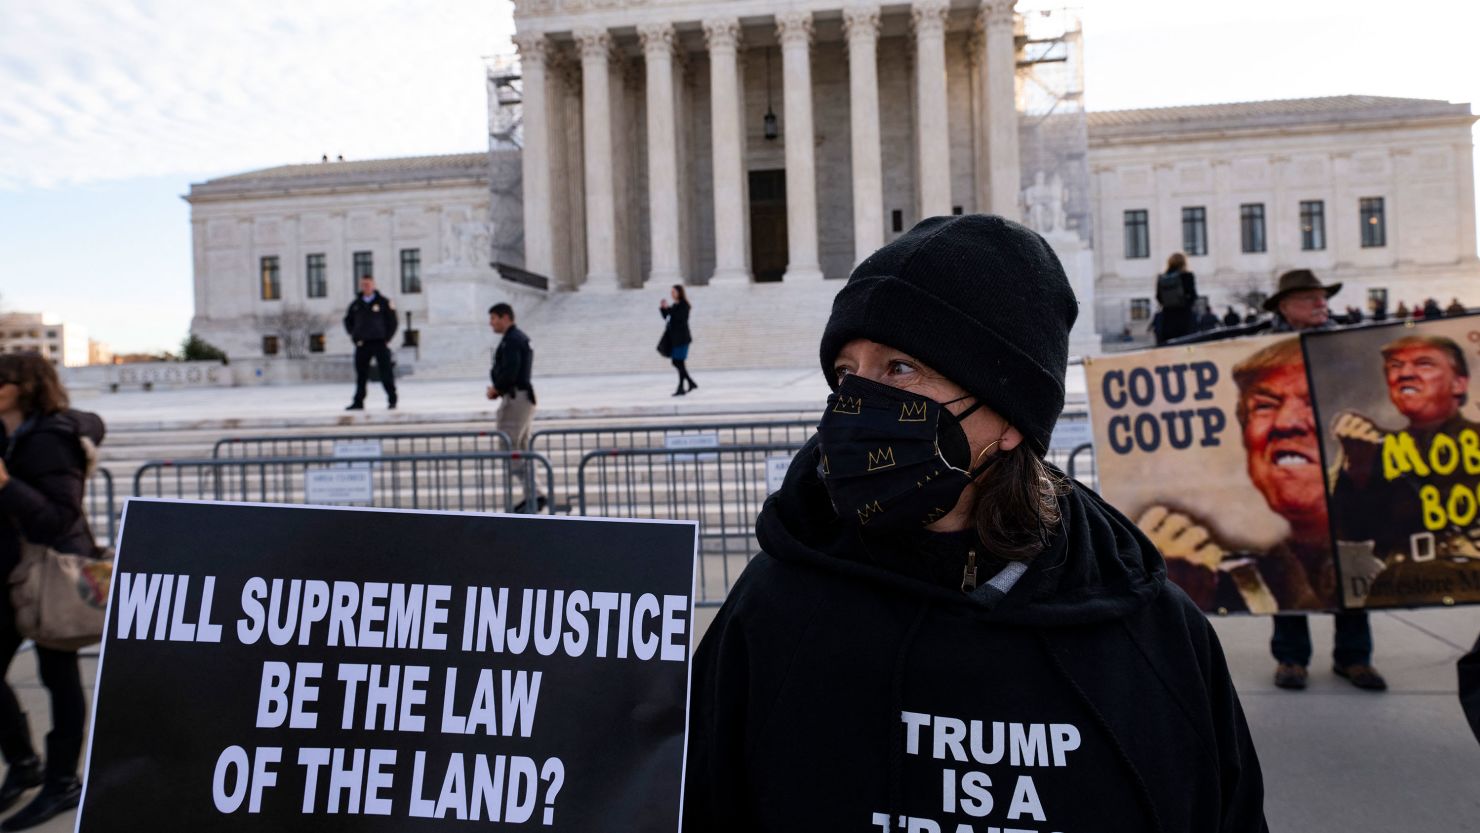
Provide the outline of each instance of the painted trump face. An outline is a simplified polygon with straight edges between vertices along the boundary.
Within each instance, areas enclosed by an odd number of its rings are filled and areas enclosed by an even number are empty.
[[[1324,528],[1327,522],[1327,511],[1314,414],[1303,362],[1296,362],[1274,368],[1255,381],[1243,394],[1247,415],[1243,428],[1243,439],[1247,454],[1247,470],[1251,481],[1264,497],[1271,510],[1285,518],[1295,527]]]
[[[1453,362],[1443,351],[1435,347],[1414,345],[1393,350],[1386,357],[1385,370],[1390,399],[1398,410],[1416,427],[1434,426],[1449,420],[1459,411],[1461,399],[1468,387],[1468,378],[1458,374]]]

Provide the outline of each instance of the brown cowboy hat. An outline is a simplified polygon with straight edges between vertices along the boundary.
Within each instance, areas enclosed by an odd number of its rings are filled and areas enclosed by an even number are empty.
[[[1286,272],[1279,277],[1277,291],[1263,302],[1263,309],[1272,312],[1277,312],[1279,302],[1286,296],[1295,292],[1313,289],[1323,289],[1328,299],[1341,290],[1343,283],[1323,285],[1309,269],[1298,269]]]

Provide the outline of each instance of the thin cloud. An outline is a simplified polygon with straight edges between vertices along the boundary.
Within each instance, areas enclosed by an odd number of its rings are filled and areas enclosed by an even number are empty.
[[[275,0],[116,0],[112,2],[0,0],[0,89],[0,189],[19,190],[205,170],[232,170],[315,159],[322,153],[358,158],[470,150],[486,145],[485,91],[480,56],[507,49],[512,22],[509,2],[482,0],[320,0],[310,3]]]

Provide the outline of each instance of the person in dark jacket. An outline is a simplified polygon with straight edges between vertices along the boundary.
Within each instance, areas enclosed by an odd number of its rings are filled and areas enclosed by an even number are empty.
[[[83,490],[91,449],[103,439],[103,423],[96,415],[67,409],[68,398],[50,362],[35,354],[0,355],[0,447],[5,451],[0,467],[0,569],[8,576],[19,563],[22,539],[68,553],[93,554],[97,547],[83,514]],[[9,684],[0,684],[0,751],[9,767],[0,786],[0,811],[14,804],[32,787],[41,786],[41,791],[15,815],[0,823],[0,831],[30,828],[76,806],[82,790],[77,774],[86,717],[77,653],[35,645],[39,675],[51,698],[52,728],[47,735],[44,767],[33,746],[27,718]],[[0,653],[7,667],[24,639],[18,631],[9,592],[0,593]]]
[[[1225,315],[1222,320],[1223,327],[1235,327],[1240,325],[1242,321],[1241,317],[1237,313],[1232,306],[1228,306]]]
[[[1063,404],[1069,334],[1079,306],[1058,259],[1037,233],[1000,217],[972,215],[929,218],[861,263],[835,299],[819,353],[833,391],[815,437],[798,453],[780,490],[767,501],[756,527],[762,550],[747,567],[694,654],[684,829],[723,833],[834,830],[900,831],[1087,830],[1114,832],[1265,831],[1261,769],[1215,632],[1182,591],[1167,582],[1163,559],[1129,519],[1043,461]]]
[[[1157,277],[1156,296],[1161,314],[1160,324],[1156,332],[1158,345],[1198,331],[1198,321],[1193,307],[1198,297],[1195,275],[1186,269],[1186,256],[1180,252],[1174,252],[1168,259],[1166,272]]]
[[[363,410],[371,358],[375,360],[379,376],[387,396],[389,409],[396,409],[398,399],[394,377],[394,369],[389,343],[398,329],[398,319],[393,303],[376,289],[373,276],[365,275],[360,278],[360,293],[349,306],[344,319],[344,327],[355,344],[356,387],[353,401],[345,410]]]
[[[527,449],[529,445],[533,418],[537,402],[532,384],[533,351],[530,339],[515,323],[515,312],[508,303],[498,303],[489,308],[490,328],[501,337],[490,372],[490,384],[486,392],[487,399],[498,401],[497,428],[510,438],[513,450]],[[525,486],[525,503],[521,505],[521,511],[539,508],[529,505],[528,485]],[[544,498],[537,498],[536,504],[543,503]],[[527,485],[528,470],[524,474]]]
[[[692,338],[689,323],[691,308],[683,286],[675,284],[671,287],[670,296],[674,302],[670,307],[667,299],[660,301],[660,313],[666,321],[662,343],[667,345],[671,361],[678,373],[678,386],[673,396],[682,396],[698,387],[686,369],[686,362]]]

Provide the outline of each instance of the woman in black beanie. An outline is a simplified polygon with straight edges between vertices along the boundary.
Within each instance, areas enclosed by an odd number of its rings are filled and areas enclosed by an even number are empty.
[[[1266,831],[1259,764],[1216,637],[1204,617],[1166,577],[1161,557],[1130,521],[1042,460],[1063,403],[1068,339],[1078,305],[1056,256],[1039,235],[1003,218],[977,215],[928,219],[863,262],[838,294],[821,343],[822,368],[833,388],[815,438],[798,454],[782,488],[766,504],[756,528],[762,548],[739,579],[695,653],[684,809],[686,830],[719,831],[1086,831],[1155,833]]]

